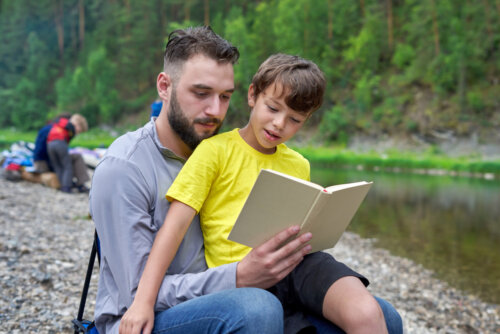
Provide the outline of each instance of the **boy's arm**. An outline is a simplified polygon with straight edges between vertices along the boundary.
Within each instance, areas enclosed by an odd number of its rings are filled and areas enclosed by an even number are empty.
[[[154,307],[160,287],[163,281],[166,272],[176,254],[177,250],[185,235],[186,231],[195,215],[196,211],[187,205],[178,201],[173,201],[163,224],[156,236],[143,273],[139,283],[137,292],[134,300],[131,306],[124,315],[120,324],[120,333],[140,333],[149,334],[152,328],[154,323]]]
[[[194,209],[183,203],[175,200],[171,204],[163,225],[157,234],[140,281],[135,299],[145,303],[152,308],[154,306],[159,289],[167,270],[175,255],[180,244],[184,237],[185,233],[196,213]]]
[[[157,230],[150,209],[156,194],[162,194],[162,201],[168,201],[163,196],[168,188],[157,190],[154,184],[147,182],[143,175],[143,171],[134,164],[126,160],[107,155],[100,163],[93,176],[90,198],[90,209],[101,243],[101,264],[100,279],[102,288],[96,302],[96,321],[110,329],[114,322],[109,317],[119,318],[132,303],[140,277],[152,247]],[[204,295],[236,287],[236,263],[230,264],[207,270],[204,259],[203,242],[200,231],[200,238],[195,231],[185,241],[185,253],[180,255],[179,266],[163,278],[163,282],[157,300],[156,311],[161,311],[185,301]],[[167,211],[167,205],[158,204],[155,210]],[[166,184],[167,180],[161,180]]]

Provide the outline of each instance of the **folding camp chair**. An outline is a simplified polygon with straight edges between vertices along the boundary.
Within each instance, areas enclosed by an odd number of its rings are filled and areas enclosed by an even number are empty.
[[[74,334],[78,334],[82,333],[87,334],[98,334],[98,332],[93,321],[83,319],[83,315],[91,278],[96,256],[97,254],[98,261],[100,266],[100,245],[98,236],[96,230],[94,233],[94,239],[91,251],[90,257],[83,289],[79,308],[77,318],[73,319],[72,322],[74,330]]]

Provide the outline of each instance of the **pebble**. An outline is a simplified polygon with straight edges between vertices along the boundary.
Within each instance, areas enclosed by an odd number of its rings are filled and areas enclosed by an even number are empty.
[[[73,329],[71,321],[77,314],[93,237],[93,223],[88,217],[88,194],[66,194],[41,185],[24,181],[12,182],[0,179],[0,333],[71,333]],[[392,255],[386,250],[374,247],[372,239],[363,239],[354,233],[346,232],[334,249],[328,250],[339,260],[344,262],[370,279],[369,290],[374,294],[391,302],[402,315],[405,333],[500,333],[500,305],[488,304],[473,296],[457,290],[433,277],[433,273],[410,260]],[[84,317],[93,320],[98,274],[97,264],[92,276]]]

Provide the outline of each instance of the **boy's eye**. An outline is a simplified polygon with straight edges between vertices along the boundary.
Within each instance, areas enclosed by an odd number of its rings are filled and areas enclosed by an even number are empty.
[[[278,109],[273,107],[269,105],[267,105],[267,106],[271,112],[277,112],[278,110]]]
[[[293,117],[289,118],[293,121],[292,122],[296,123],[300,123],[303,121],[301,120]]]

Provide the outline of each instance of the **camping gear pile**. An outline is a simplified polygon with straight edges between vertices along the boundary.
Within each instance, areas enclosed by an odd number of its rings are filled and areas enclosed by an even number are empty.
[[[17,181],[24,180],[36,183],[40,183],[46,186],[56,189],[60,187],[59,181],[55,173],[52,172],[40,173],[36,171],[33,160],[35,145],[34,143],[28,143],[23,141],[19,141],[11,145],[10,150],[3,150],[0,157],[1,171],[1,176],[10,181]],[[79,147],[69,149],[71,153],[76,153],[81,154],[86,165],[92,169],[96,167],[106,150],[101,148],[92,150]]]

